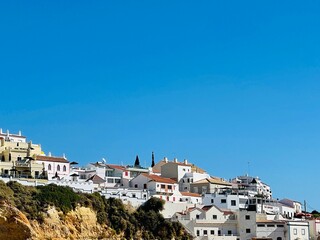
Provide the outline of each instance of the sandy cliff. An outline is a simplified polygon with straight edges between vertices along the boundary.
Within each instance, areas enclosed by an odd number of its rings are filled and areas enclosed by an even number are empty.
[[[121,236],[117,236],[114,231],[109,228],[105,225],[98,224],[96,220],[96,214],[91,208],[79,207],[65,215],[58,211],[54,208],[50,208],[45,214],[44,222],[40,223],[34,220],[30,221],[27,219],[25,215],[16,208],[6,203],[1,203],[0,208],[0,239],[20,240],[24,240],[28,239],[33,240],[42,240],[46,239],[50,240],[81,239],[121,239]]]

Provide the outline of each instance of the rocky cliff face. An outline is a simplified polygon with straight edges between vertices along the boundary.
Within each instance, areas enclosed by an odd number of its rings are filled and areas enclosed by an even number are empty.
[[[100,225],[96,220],[96,214],[92,209],[83,207],[78,207],[73,211],[71,211],[65,215],[54,208],[50,208],[45,214],[44,222],[40,223],[34,220],[29,221],[24,214],[14,207],[6,203],[1,203],[0,208],[0,239],[21,240],[41,240],[53,240],[78,239],[121,239],[121,236],[117,235],[113,230],[104,225]]]

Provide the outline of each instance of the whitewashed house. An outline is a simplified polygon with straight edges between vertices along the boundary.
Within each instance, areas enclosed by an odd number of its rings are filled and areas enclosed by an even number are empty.
[[[214,239],[235,240],[239,238],[237,226],[237,214],[234,212],[226,210],[222,210],[213,205],[211,206],[197,206],[190,208],[185,211],[175,213],[172,218],[173,221],[178,221],[184,225],[193,235],[197,239]]]

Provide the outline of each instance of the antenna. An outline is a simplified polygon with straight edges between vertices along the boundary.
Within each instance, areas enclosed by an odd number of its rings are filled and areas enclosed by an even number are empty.
[[[247,173],[249,177],[250,175],[250,161],[247,162],[248,166],[248,173]]]

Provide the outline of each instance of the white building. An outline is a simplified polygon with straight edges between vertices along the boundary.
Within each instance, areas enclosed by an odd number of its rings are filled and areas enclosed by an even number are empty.
[[[40,156],[40,155],[34,157],[36,162],[44,165],[44,169],[47,173],[49,181],[53,178],[58,178],[60,179],[65,178],[69,179],[70,169],[70,162],[64,157]]]
[[[183,224],[190,233],[197,239],[208,239],[235,240],[239,238],[239,235],[237,227],[237,214],[231,211],[227,210],[222,210],[213,205],[211,206],[197,206],[188,209],[182,212],[178,212],[173,215],[172,220],[174,221],[178,221]]]
[[[272,197],[272,192],[270,186],[262,182],[259,178],[260,177],[253,177],[246,175],[244,176],[239,176],[233,179],[232,178],[232,183],[234,183],[238,185],[239,190],[253,192],[255,193],[255,195],[263,196],[265,198],[271,199]]]

